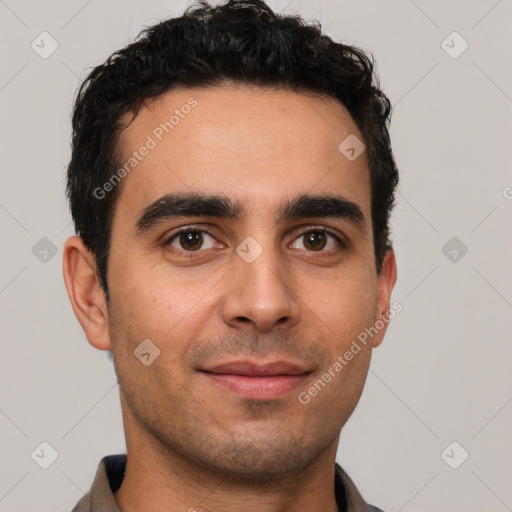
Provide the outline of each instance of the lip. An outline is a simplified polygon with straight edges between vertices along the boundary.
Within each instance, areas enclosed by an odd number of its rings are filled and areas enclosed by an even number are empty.
[[[217,374],[225,374],[249,376],[266,376],[289,375],[302,375],[310,370],[304,366],[286,361],[272,361],[264,363],[259,363],[247,360],[237,360],[209,366],[200,369],[204,371]]]
[[[232,361],[204,368],[200,370],[208,379],[217,385],[242,397],[255,400],[269,400],[281,397],[298,387],[309,375],[311,371],[303,366],[285,361],[277,361],[260,364],[249,361]]]

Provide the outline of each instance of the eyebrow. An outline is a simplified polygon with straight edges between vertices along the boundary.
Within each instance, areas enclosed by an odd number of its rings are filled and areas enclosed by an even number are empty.
[[[235,220],[243,220],[247,214],[245,205],[226,196],[218,195],[207,195],[195,193],[174,193],[165,195],[152,203],[145,208],[136,223],[137,235],[147,231],[159,224],[176,218],[202,216],[224,218]],[[340,195],[312,195],[304,194],[284,202],[280,207],[275,217],[277,223],[291,219],[311,217],[318,218],[334,218],[347,220],[362,233],[366,233],[366,227],[364,215],[359,205]]]

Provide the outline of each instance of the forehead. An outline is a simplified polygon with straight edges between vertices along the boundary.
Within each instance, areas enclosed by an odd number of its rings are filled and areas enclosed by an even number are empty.
[[[338,148],[347,137],[363,138],[345,106],[335,99],[283,90],[232,85],[218,87],[173,89],[146,104],[134,120],[120,133],[117,155],[119,167],[125,169],[113,218],[129,204],[134,218],[136,213],[165,194],[176,192],[214,193],[240,199],[249,211],[265,212],[285,199],[307,193],[317,194],[339,192],[359,205],[367,217],[370,205],[369,173],[365,153],[351,162]]]

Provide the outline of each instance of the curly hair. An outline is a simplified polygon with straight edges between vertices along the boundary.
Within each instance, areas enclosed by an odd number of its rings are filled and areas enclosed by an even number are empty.
[[[356,47],[338,43],[322,33],[320,22],[307,23],[299,16],[278,15],[262,0],[232,0],[214,7],[202,0],[189,7],[181,17],[168,19],[143,30],[133,43],[114,53],[102,64],[92,69],[77,91],[72,120],[72,155],[67,171],[66,192],[76,232],[95,256],[99,280],[108,300],[107,267],[113,207],[119,193],[119,186],[102,199],[93,192],[112,177],[118,167],[116,149],[120,133],[126,126],[125,115],[135,118],[146,100],[159,96],[174,86],[207,87],[228,82],[259,87],[270,87],[302,93],[308,92],[333,97],[346,107],[363,136],[367,154],[371,187],[371,211],[376,269],[380,273],[385,252],[392,246],[389,239],[389,219],[393,207],[398,174],[391,148],[388,127],[391,115],[390,101],[381,90],[374,69],[374,59]]]

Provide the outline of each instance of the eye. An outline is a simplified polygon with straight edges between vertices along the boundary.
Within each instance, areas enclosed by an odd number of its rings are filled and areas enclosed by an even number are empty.
[[[297,249],[302,249],[314,252],[324,252],[341,247],[345,247],[338,236],[325,229],[310,229],[300,234],[296,240],[302,240],[302,243],[297,247],[291,247]]]
[[[167,240],[165,245],[171,246],[173,249],[186,251],[189,252],[195,252],[201,249],[209,249],[215,246],[213,242],[215,240],[209,233],[203,230],[184,228],[176,233]],[[204,245],[206,240],[207,241],[206,248]]]
[[[191,253],[214,248],[216,240],[208,231],[196,228],[184,227],[167,239],[165,243],[165,247],[170,247],[173,251]],[[328,252],[335,249],[345,247],[345,243],[335,234],[324,228],[319,228],[313,229],[310,227],[307,231],[303,231],[290,246],[293,249],[305,250],[311,252]]]

